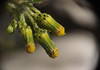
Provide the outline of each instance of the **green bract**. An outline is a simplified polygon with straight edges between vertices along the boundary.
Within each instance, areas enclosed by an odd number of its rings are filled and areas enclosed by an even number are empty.
[[[7,30],[10,33],[12,33],[17,29],[21,35],[22,35],[25,40],[26,44],[26,51],[29,53],[33,53],[35,50],[35,41],[38,41],[39,43],[44,49],[49,56],[53,58],[57,57],[59,54],[58,48],[56,48],[56,46],[50,37],[49,34],[53,33],[54,35],[61,36],[65,34],[65,30],[63,26],[60,24],[51,16],[49,14],[40,12],[37,8],[35,8],[32,4],[37,2],[41,2],[41,0],[11,0],[11,2],[8,2],[7,7],[13,18],[11,21],[11,22],[8,27]]]

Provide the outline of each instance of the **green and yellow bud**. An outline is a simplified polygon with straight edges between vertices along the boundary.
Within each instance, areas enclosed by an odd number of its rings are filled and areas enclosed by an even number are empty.
[[[48,30],[49,31],[50,31],[54,34],[58,36],[62,36],[65,35],[65,31],[64,27],[55,20],[54,21],[53,16],[52,18],[49,14],[43,13],[44,14],[39,14],[36,19],[38,23],[39,26],[43,28]]]
[[[55,44],[53,42],[50,38],[47,32],[47,30],[40,30],[39,32],[35,33],[35,37],[36,39],[45,50],[50,57],[54,58],[58,56],[59,54],[58,48],[56,48]]]
[[[31,28],[29,26],[26,28],[25,29],[23,32],[24,37],[27,43],[26,47],[26,51],[29,53],[33,53],[34,52],[36,48],[35,49],[35,44],[33,38],[34,40]]]
[[[26,44],[26,52],[29,53],[33,53],[35,50],[36,49],[35,46],[33,35],[32,30],[29,25],[28,27],[25,21],[23,16],[22,15],[21,19],[18,24],[19,24],[19,28],[20,32],[22,35],[22,37],[23,35],[26,42],[27,46]]]
[[[14,29],[12,25],[10,24],[7,29],[8,34],[9,33],[13,33]]]
[[[10,33],[14,32],[16,30],[17,26],[17,21],[14,19],[13,19],[7,29],[7,32]]]

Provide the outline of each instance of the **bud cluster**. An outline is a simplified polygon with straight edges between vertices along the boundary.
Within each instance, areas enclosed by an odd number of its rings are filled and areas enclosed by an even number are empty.
[[[26,48],[26,52],[31,53],[33,53],[34,52],[36,48],[35,41],[37,41],[44,49],[49,56],[53,58],[57,57],[59,54],[58,47],[57,49],[54,43],[50,37],[49,34],[52,34],[57,36],[61,36],[65,35],[65,32],[64,27],[60,24],[51,16],[49,14],[40,12],[39,10],[32,5],[32,3],[28,2],[17,4],[12,2],[13,3],[10,3],[8,4],[9,8],[10,11],[8,11],[12,14],[13,18],[7,29],[7,32],[11,33],[15,33],[13,32],[16,31],[16,28],[23,37],[25,39],[26,45],[25,50]]]

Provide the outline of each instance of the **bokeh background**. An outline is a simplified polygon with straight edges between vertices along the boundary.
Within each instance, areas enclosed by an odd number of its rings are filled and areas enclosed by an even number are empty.
[[[35,53],[31,54],[27,54],[25,51],[25,43],[21,35],[16,31],[14,34],[10,35],[6,32],[6,29],[9,24],[10,19],[11,19],[8,12],[5,9],[4,5],[7,0],[1,0],[0,9],[0,70],[100,70],[99,65],[99,55],[100,49],[99,51],[100,36],[99,32],[100,26],[99,22],[100,16],[99,11],[100,13],[99,6],[99,1],[97,0],[46,0],[42,3],[38,4],[34,4],[35,6],[43,12],[46,12],[50,14],[61,24],[65,27],[66,31],[66,35],[62,37],[58,37],[52,36],[52,38],[55,43],[59,49],[60,53],[59,57],[55,58],[57,59],[52,59],[47,55],[42,47],[38,44],[37,45],[37,49]]]

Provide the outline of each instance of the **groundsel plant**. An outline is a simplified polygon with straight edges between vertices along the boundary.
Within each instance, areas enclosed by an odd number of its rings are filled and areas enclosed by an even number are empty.
[[[54,58],[58,56],[59,54],[58,47],[57,49],[54,43],[49,36],[49,34],[53,34],[57,36],[61,36],[65,35],[65,30],[63,26],[59,24],[56,20],[54,20],[52,16],[46,13],[42,13],[41,11],[34,7],[33,3],[43,2],[40,0],[8,0],[7,4],[6,4],[10,14],[11,14],[12,17],[11,22],[8,27],[7,30],[7,32],[12,34],[17,29],[18,31],[23,37],[25,39],[26,45],[25,50],[26,48],[26,52],[31,53],[33,53],[34,52],[36,48],[35,45],[35,41],[39,41],[38,42],[44,49],[48,55],[52,58]]]

